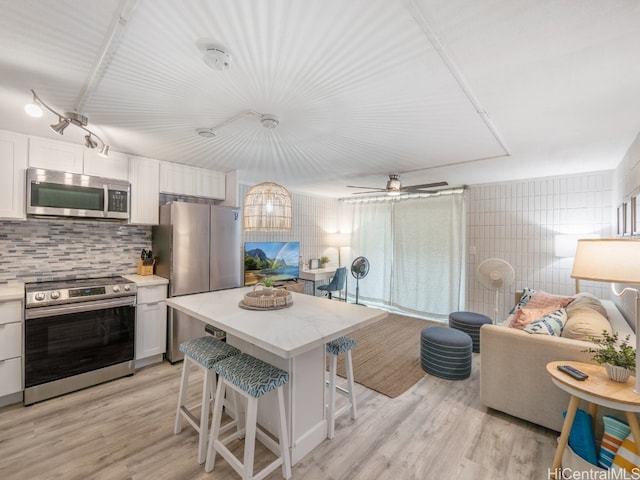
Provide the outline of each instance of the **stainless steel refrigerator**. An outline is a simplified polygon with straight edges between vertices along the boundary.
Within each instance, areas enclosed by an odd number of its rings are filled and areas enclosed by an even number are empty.
[[[235,208],[183,202],[172,202],[160,207],[160,224],[152,229],[152,250],[157,259],[155,273],[169,280],[169,297],[240,287],[243,283],[240,210]],[[205,323],[169,307],[168,314],[167,349],[166,358],[172,363],[183,359],[183,354],[178,350],[181,342],[205,335]]]

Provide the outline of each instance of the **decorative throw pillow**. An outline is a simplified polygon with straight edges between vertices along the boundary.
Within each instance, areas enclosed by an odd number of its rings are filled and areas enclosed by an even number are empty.
[[[545,308],[521,308],[516,311],[509,325],[511,328],[522,329],[528,324],[537,320],[552,312],[561,308],[560,304]]]
[[[547,314],[540,318],[526,325],[523,330],[529,333],[535,334],[539,334],[556,336],[560,336],[565,323],[567,319],[567,313],[564,307]]]
[[[594,465],[598,465],[598,460],[596,452],[596,447],[595,438],[592,427],[592,418],[590,414],[582,409],[578,409],[569,435],[569,445],[574,452],[586,461]],[[562,415],[566,417],[566,410]]]
[[[605,415],[601,418],[603,419],[604,429],[598,460],[598,466],[608,469],[611,465],[617,452],[625,439],[630,433],[630,428],[626,422],[610,415]]]
[[[637,473],[640,466],[640,457],[638,448],[633,438],[633,434],[629,434],[618,449],[611,465],[610,470],[625,470],[630,473]]]
[[[566,307],[568,305],[573,301],[574,297],[570,296],[564,296],[551,294],[541,291],[536,291],[530,299],[526,304],[527,308],[544,308],[552,306]]]
[[[525,307],[531,298],[536,292],[536,290],[528,288],[524,288],[522,295],[519,300],[517,304],[513,307],[509,313],[512,314],[518,310]]]
[[[561,335],[562,337],[587,341],[591,341],[591,337],[596,338],[602,338],[603,329],[609,332],[612,331],[611,325],[607,318],[595,310],[587,307],[579,307],[577,308],[567,308],[568,317]]]

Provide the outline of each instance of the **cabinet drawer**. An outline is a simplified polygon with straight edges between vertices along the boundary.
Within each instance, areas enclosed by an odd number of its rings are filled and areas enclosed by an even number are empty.
[[[22,390],[22,358],[13,358],[8,360],[0,360],[0,397],[18,392]]]
[[[16,322],[22,321],[22,303],[19,299],[14,301],[9,301],[0,303],[0,324]]]
[[[154,302],[164,301],[167,297],[167,284],[162,285],[146,286],[142,287],[138,286],[137,295],[137,303],[139,304],[156,303]]]
[[[16,357],[20,357],[22,354],[22,323],[0,324],[0,360]]]

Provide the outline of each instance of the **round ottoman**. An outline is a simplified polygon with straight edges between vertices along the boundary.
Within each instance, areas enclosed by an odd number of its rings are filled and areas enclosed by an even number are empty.
[[[423,370],[432,375],[442,378],[456,380],[468,378],[471,373],[472,349],[472,340],[470,336],[459,330],[438,326],[421,329],[421,365]]]
[[[473,352],[478,353],[480,352],[480,328],[485,324],[492,324],[493,322],[487,315],[471,312],[461,311],[451,313],[449,314],[449,327],[462,331],[466,333],[472,338],[473,344]]]

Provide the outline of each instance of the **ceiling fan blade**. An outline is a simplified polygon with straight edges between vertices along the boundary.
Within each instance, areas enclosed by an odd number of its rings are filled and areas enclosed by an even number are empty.
[[[357,188],[373,190],[377,190],[384,191],[384,189],[382,189],[375,187],[356,186],[350,185],[348,185],[345,187],[350,188]]]
[[[383,189],[379,189],[377,190],[373,190],[362,192],[355,192],[351,194],[353,195],[367,194],[376,193],[385,192],[387,191]]]
[[[446,186],[449,184],[445,181],[441,181],[443,182],[437,182],[425,184],[412,185],[408,186],[402,188],[402,190],[418,190],[426,188],[430,188],[437,187]]]

